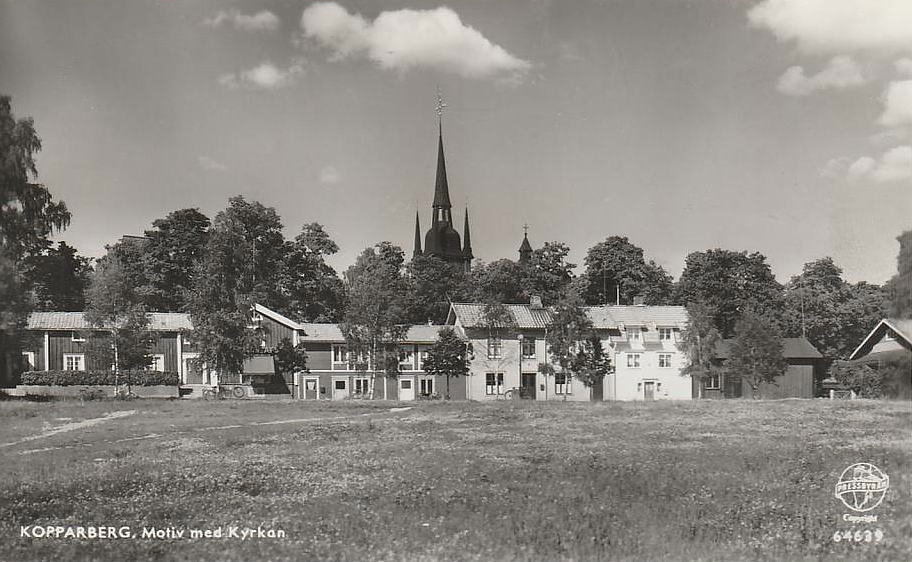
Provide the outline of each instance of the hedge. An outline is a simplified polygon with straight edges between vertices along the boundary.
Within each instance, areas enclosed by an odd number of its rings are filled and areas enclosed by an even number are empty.
[[[115,385],[115,375],[113,371],[103,370],[71,371],[56,370],[49,371],[30,371],[22,373],[19,384],[28,385],[74,386],[79,385]],[[117,381],[121,384],[126,384],[128,374],[131,385],[140,386],[176,386],[180,383],[178,373],[172,372],[142,371],[121,372]]]

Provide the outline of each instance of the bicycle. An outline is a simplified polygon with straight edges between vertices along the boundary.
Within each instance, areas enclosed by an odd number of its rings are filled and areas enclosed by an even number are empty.
[[[519,387],[515,387],[505,391],[503,394],[497,396],[497,399],[512,400],[516,399],[519,395]]]
[[[243,386],[226,387],[226,386],[216,385],[212,387],[204,389],[203,394],[203,398],[207,400],[223,400],[231,398],[241,398],[245,397],[247,393]]]

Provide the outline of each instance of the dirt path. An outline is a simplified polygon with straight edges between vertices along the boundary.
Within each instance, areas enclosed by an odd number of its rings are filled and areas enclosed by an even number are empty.
[[[302,423],[335,421],[387,414],[395,414],[409,411],[413,407],[396,407],[384,412],[371,412],[347,415],[323,417],[299,418],[218,426],[201,427],[188,430],[180,430],[170,431],[166,435],[155,433],[134,437],[111,439],[89,442],[79,442],[68,445],[18,451],[19,455],[30,454],[104,444],[111,444],[188,434],[241,428],[245,427],[268,426]],[[134,414],[136,410],[113,412],[103,417],[66,424],[45,432],[10,443],[0,444],[0,448],[7,447],[50,436],[59,433],[88,427],[111,419],[123,417]]]
[[[48,437],[57,434],[86,428],[114,419],[126,417],[135,414],[137,410],[126,410],[113,412],[101,417],[88,419],[77,422],[67,423],[57,427],[49,429],[41,433],[23,438],[17,441],[6,443],[0,443],[0,448],[9,447],[26,442]]]

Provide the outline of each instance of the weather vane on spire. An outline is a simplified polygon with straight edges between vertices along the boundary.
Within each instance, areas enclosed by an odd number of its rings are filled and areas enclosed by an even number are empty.
[[[437,95],[436,112],[438,116],[438,126],[442,131],[442,118],[443,110],[447,107],[443,100],[440,88],[438,85],[437,91]]]
[[[529,228],[528,224],[527,223],[523,225],[524,235],[526,235],[527,236]]]

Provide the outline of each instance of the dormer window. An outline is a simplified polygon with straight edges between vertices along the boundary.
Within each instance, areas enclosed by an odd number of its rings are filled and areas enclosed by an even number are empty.
[[[673,328],[658,328],[659,341],[673,341]]]
[[[629,341],[636,342],[641,341],[641,327],[633,327],[628,330],[628,337]]]

